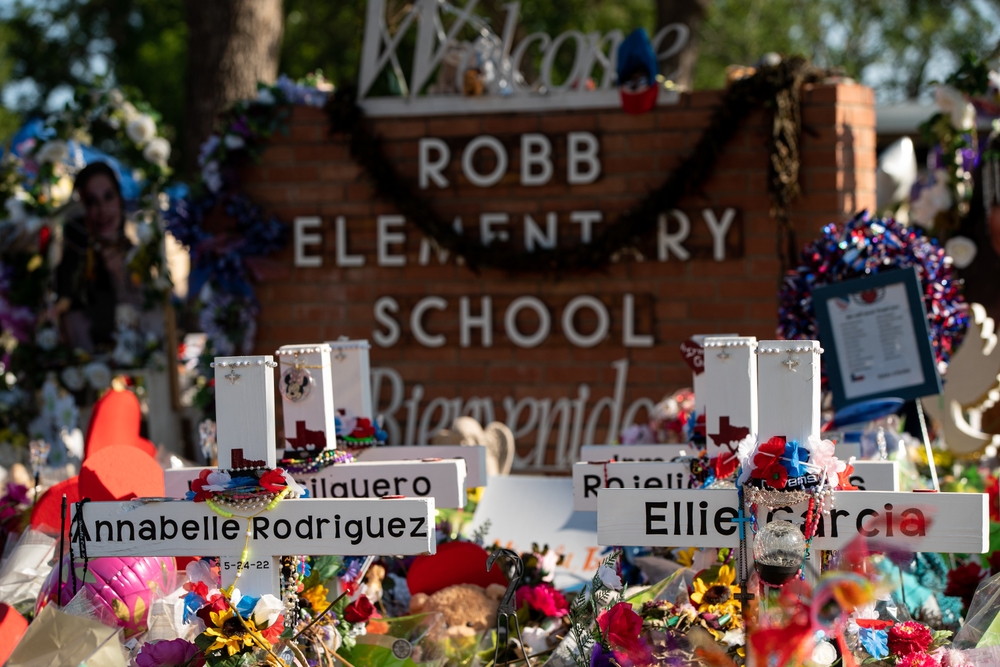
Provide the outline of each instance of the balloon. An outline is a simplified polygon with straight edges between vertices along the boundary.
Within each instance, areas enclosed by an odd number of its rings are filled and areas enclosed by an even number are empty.
[[[149,610],[155,598],[172,593],[176,588],[176,569],[173,557],[104,557],[89,560],[86,576],[83,570],[83,561],[76,557],[75,564],[78,584],[90,601],[102,612],[117,618],[117,625],[125,629],[124,636],[128,638],[146,631]],[[63,558],[62,569],[64,582],[58,586],[59,566],[54,567],[43,585],[36,604],[36,614],[49,603],[55,600],[58,587],[60,596],[60,604],[65,606],[75,595],[68,554]]]

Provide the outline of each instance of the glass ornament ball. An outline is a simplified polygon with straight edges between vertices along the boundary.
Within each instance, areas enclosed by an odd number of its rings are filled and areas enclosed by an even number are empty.
[[[780,586],[791,580],[798,572],[804,559],[806,548],[805,539],[797,526],[788,521],[779,520],[768,523],[757,535],[753,544],[754,566],[763,581],[774,586]]]

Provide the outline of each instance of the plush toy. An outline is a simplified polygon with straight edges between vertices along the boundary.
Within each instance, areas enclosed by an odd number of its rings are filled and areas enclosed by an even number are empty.
[[[410,604],[410,614],[436,612],[441,613],[444,623],[443,627],[437,625],[431,633],[432,639],[470,637],[495,627],[498,606],[506,588],[498,584],[490,584],[486,589],[472,584],[458,584],[443,589],[430,595],[421,592],[413,595]]]

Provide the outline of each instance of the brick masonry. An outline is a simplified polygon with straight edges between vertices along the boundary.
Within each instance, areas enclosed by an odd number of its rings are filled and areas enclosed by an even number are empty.
[[[283,344],[333,340],[340,336],[371,339],[379,327],[372,310],[377,299],[389,295],[398,301],[401,338],[392,348],[373,347],[372,366],[396,369],[405,387],[398,399],[410,399],[416,384],[424,391],[415,412],[404,403],[391,410],[401,439],[419,439],[421,431],[430,432],[453,407],[450,399],[491,398],[494,418],[507,422],[509,408],[526,398],[551,399],[554,412],[559,398],[580,399],[580,384],[590,390],[575,431],[572,406],[561,446],[558,418],[550,431],[525,428],[530,409],[521,406],[518,467],[540,470],[563,468],[573,459],[596,401],[613,394],[617,360],[628,359],[624,408],[640,397],[657,401],[673,389],[690,385],[690,372],[678,355],[678,345],[692,334],[728,331],[772,339],[776,323],[776,292],[780,271],[766,185],[769,118],[763,111],[751,114],[726,150],[699,196],[690,196],[678,207],[691,218],[691,261],[657,261],[655,235],[639,244],[645,261],[623,260],[600,273],[557,276],[513,275],[497,270],[471,271],[452,262],[418,264],[421,234],[407,222],[404,268],[376,265],[376,216],[396,213],[390,204],[377,200],[366,175],[350,158],[344,137],[330,136],[323,111],[299,107],[292,116],[288,136],[278,135],[256,164],[242,170],[244,188],[254,200],[290,223],[297,216],[321,216],[322,242],[308,251],[323,257],[321,268],[295,268],[291,246],[275,259],[257,293],[263,306],[256,349],[268,353]],[[523,248],[519,231],[525,213],[543,227],[546,212],[557,212],[561,247],[579,241],[580,225],[569,222],[570,211],[601,210],[605,225],[669,175],[692,150],[722,93],[708,91],[682,95],[681,102],[638,117],[614,110],[375,120],[374,125],[397,169],[416,187],[418,139],[427,136],[442,138],[451,148],[447,187],[424,190],[442,217],[462,216],[466,234],[478,234],[480,213],[508,212],[514,247]],[[822,226],[875,203],[875,110],[872,90],[855,84],[817,86],[803,92],[802,195],[790,212],[800,245],[815,236]],[[606,304],[612,322],[609,337],[586,350],[571,345],[562,331],[561,315],[564,305],[577,295],[593,295]],[[517,348],[504,333],[504,312],[511,301],[524,294],[539,297],[551,312],[552,328],[547,341],[532,349]],[[494,135],[506,146],[511,164],[501,182],[487,189],[474,186],[461,175],[462,148],[480,134]],[[570,186],[566,181],[566,132],[590,131],[599,138],[602,175],[594,184]],[[524,132],[541,132],[553,142],[554,177],[547,185],[532,188],[520,184],[519,141]],[[482,348],[480,329],[472,329],[472,346],[459,346],[459,297],[470,296],[474,315],[484,294],[492,298],[493,347]],[[408,321],[413,305],[430,294],[446,299],[445,311],[430,310],[424,321],[428,333],[446,335],[444,346],[430,349],[416,342]],[[725,261],[712,261],[711,237],[700,212],[709,207],[719,216],[729,207],[737,210]],[[649,349],[622,346],[624,294],[635,295],[636,334],[653,334],[656,344]],[[364,267],[337,267],[335,217],[345,216],[350,253],[365,256]],[[582,333],[593,331],[596,319],[586,310],[576,320]],[[391,407],[391,382],[383,376],[380,407]],[[479,151],[476,163],[481,173],[493,170],[488,151]],[[593,438],[604,440],[609,411],[603,411]],[[526,334],[535,329],[535,317],[523,312],[519,321]]]

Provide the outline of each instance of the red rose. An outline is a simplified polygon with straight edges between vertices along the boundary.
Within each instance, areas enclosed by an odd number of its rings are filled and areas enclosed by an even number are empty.
[[[784,454],[786,442],[785,438],[781,436],[776,436],[771,438],[766,442],[759,445],[753,459],[754,470],[751,477],[762,478],[765,470],[773,464],[778,463]]]
[[[765,484],[775,489],[783,489],[787,485],[788,473],[784,466],[777,462],[773,462],[763,470],[761,477]]]
[[[989,497],[989,505],[990,519],[993,521],[1000,521],[1000,479],[992,475],[987,477],[985,489]]]
[[[273,493],[278,493],[282,491],[288,486],[284,476],[284,471],[279,468],[266,471],[260,478],[259,483],[264,490]]]
[[[360,623],[367,622],[374,612],[374,608],[371,602],[366,596],[362,595],[356,600],[352,602],[345,608],[344,617],[349,623]]]
[[[355,428],[350,435],[350,437],[358,439],[368,438],[374,436],[375,432],[375,429],[369,418],[358,418]]]
[[[903,623],[898,623],[888,629],[888,649],[891,654],[902,657],[915,653],[924,652],[932,642],[932,634],[928,627],[916,621],[911,620]]]
[[[962,598],[964,607],[968,608],[979,584],[987,573],[975,562],[971,562],[949,571],[947,577],[947,586],[944,595]]]
[[[738,466],[738,458],[735,453],[726,451],[720,454],[712,459],[714,472],[717,479],[722,479],[726,478],[734,472]]]
[[[640,637],[642,629],[642,618],[634,612],[630,603],[626,602],[620,602],[609,609],[602,611],[597,620],[599,627],[613,648],[622,649],[634,662],[641,662],[641,656],[646,652],[644,644]]]

